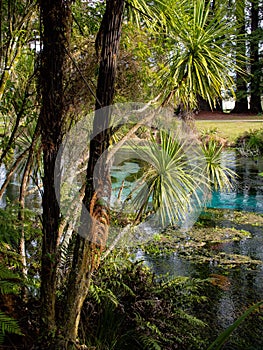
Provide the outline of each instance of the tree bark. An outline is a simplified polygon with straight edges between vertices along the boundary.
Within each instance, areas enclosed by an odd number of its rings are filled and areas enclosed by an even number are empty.
[[[44,170],[43,185],[44,191],[42,199],[43,215],[43,232],[42,249],[41,272],[41,302],[42,308],[41,319],[42,323],[41,328],[43,338],[48,335],[54,335],[56,327],[55,309],[56,287],[56,276],[58,260],[58,237],[60,214],[59,206],[56,197],[55,186],[55,182],[60,180],[54,178],[55,165],[60,145],[63,137],[65,116],[64,109],[64,81],[65,71],[64,66],[66,59],[66,50],[69,44],[69,38],[71,27],[71,1],[63,0],[40,0],[41,19],[42,19],[44,31],[42,39],[43,41],[43,52],[41,53],[40,82],[42,97],[42,102],[40,114],[40,122],[43,153],[43,160]]]
[[[81,224],[79,230],[79,235],[77,235],[71,274],[70,275],[65,305],[66,309],[62,319],[66,320],[63,331],[65,338],[69,339],[71,343],[75,344],[77,336],[81,310],[88,291],[91,280],[92,274],[99,264],[101,252],[104,248],[108,235],[109,213],[108,201],[102,202],[101,198],[109,197],[110,185],[110,179],[108,169],[104,164],[99,165],[99,171],[96,171],[96,180],[94,177],[94,170],[102,154],[107,151],[109,145],[110,133],[109,125],[110,117],[110,110],[109,106],[113,103],[115,76],[116,78],[117,59],[121,34],[124,5],[124,0],[107,0],[105,12],[97,40],[97,47],[101,48],[99,73],[96,94],[95,116],[93,126],[93,135],[90,145],[90,155],[88,163],[86,181],[86,189],[83,203],[91,216],[91,220],[87,219],[85,210],[82,211]],[[94,180],[100,185],[94,189]]]

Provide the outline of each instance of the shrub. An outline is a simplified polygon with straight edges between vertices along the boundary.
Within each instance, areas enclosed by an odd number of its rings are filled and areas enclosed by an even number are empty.
[[[241,155],[246,156],[255,156],[262,155],[263,153],[263,128],[262,128],[258,130],[252,130],[248,132],[245,133],[237,139],[236,144],[237,149],[240,153]]]
[[[185,277],[157,280],[152,272],[142,264],[138,262],[134,263],[127,259],[111,258],[103,263],[91,287],[90,293],[83,310],[81,326],[83,338],[89,346],[95,346],[96,350],[119,349],[128,349],[132,350],[145,349],[149,350],[154,349],[204,349],[206,344],[202,337],[202,331],[205,327],[204,323],[189,312],[190,308],[204,301],[201,291],[204,282]]]

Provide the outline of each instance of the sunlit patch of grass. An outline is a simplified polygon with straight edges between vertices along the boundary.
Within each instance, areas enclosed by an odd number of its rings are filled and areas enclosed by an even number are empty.
[[[202,132],[205,130],[213,130],[217,129],[218,135],[219,136],[226,139],[230,142],[234,142],[237,138],[238,137],[244,133],[244,132],[252,130],[257,130],[263,127],[263,121],[238,121],[240,120],[232,121],[211,121],[199,120],[195,122],[198,131]]]

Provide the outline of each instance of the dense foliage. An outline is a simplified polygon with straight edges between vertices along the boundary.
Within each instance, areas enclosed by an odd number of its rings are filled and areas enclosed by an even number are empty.
[[[204,282],[185,278],[159,280],[143,264],[130,261],[130,255],[119,256],[116,252],[104,258],[103,252],[107,245],[107,227],[110,222],[109,208],[98,197],[93,184],[93,171],[98,159],[110,147],[126,137],[145,131],[148,145],[137,150],[138,157],[146,157],[151,164],[145,170],[144,179],[149,187],[143,185],[135,199],[136,210],[125,218],[114,217],[116,226],[126,223],[136,225],[148,215],[161,209],[161,220],[168,219],[174,223],[183,219],[189,209],[189,196],[198,197],[196,191],[200,181],[208,188],[230,188],[232,172],[221,165],[220,158],[223,147],[216,142],[204,142],[202,149],[206,167],[189,167],[184,152],[189,140],[180,145],[176,138],[162,131],[158,135],[159,139],[152,138],[146,126],[127,124],[116,130],[106,123],[111,112],[96,112],[93,132],[98,138],[87,146],[89,155],[78,155],[90,161],[80,194],[92,217],[92,225],[86,225],[95,239],[91,243],[80,236],[72,223],[78,221],[74,215],[61,213],[54,188],[55,178],[54,168],[64,136],[79,121],[95,109],[117,102],[137,101],[171,106],[183,120],[192,115],[193,109],[198,109],[200,100],[206,100],[212,108],[216,107],[225,94],[234,95],[235,90],[241,90],[237,96],[248,96],[247,84],[238,84],[239,80],[250,79],[251,104],[255,113],[261,112],[259,100],[262,92],[261,21],[262,12],[260,0],[242,2],[245,16],[240,23],[238,1],[230,2],[182,0],[155,1],[141,0],[76,1],[66,0],[2,0],[0,4],[0,155],[1,182],[0,195],[4,209],[0,211],[0,342],[12,343],[9,333],[16,333],[15,343],[21,342],[25,348],[75,349],[85,345],[99,349],[174,349],[200,349],[207,345],[207,339],[202,339],[203,322],[196,318],[190,311],[205,300],[202,289]],[[246,153],[257,154],[262,153],[262,129],[244,136],[239,142]],[[238,49],[239,44],[248,49],[248,57]],[[17,187],[13,193],[9,183],[15,179]],[[102,133],[98,133],[96,127],[102,123],[105,127]],[[251,71],[253,79],[247,76],[244,71]]]

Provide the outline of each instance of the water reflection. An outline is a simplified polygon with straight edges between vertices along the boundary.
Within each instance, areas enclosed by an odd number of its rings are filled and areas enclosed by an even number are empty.
[[[12,177],[10,182],[7,187],[0,201],[0,208],[5,208],[8,203],[13,203],[17,201],[19,197],[21,181],[21,174],[15,173]],[[36,185],[32,179],[30,179],[29,185],[27,190],[29,191],[33,190],[33,192],[26,196],[26,207],[35,211],[40,212],[41,210],[41,196],[39,191]],[[0,189],[3,184],[5,180],[6,176],[6,169],[3,163],[0,167]]]
[[[213,193],[211,201],[207,206],[214,208],[220,208],[240,210],[263,213],[263,177],[258,174],[263,172],[263,159],[250,159],[242,157],[239,157],[235,151],[226,151],[222,157],[222,162],[224,166],[230,166],[238,175],[237,183],[234,187],[233,190],[227,193],[218,191]]]

